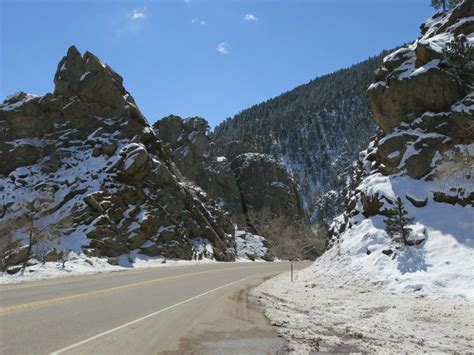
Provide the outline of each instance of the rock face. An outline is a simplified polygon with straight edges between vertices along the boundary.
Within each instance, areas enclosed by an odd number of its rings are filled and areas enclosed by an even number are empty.
[[[304,223],[307,218],[304,211],[303,204],[295,183],[286,170],[283,165],[277,163],[275,159],[270,155],[255,153],[247,153],[239,155],[232,160],[231,167],[234,173],[247,211],[257,211],[268,210],[273,214],[285,216],[291,219]]]
[[[227,157],[218,157],[214,155],[213,143],[208,136],[208,123],[204,119],[197,117],[189,118],[184,120],[177,116],[170,116],[156,122],[154,125],[155,130],[164,143],[167,143],[171,149],[172,158],[175,163],[184,176],[189,180],[194,182],[199,186],[227,210],[232,214],[234,220],[241,220],[243,216],[243,209],[240,192],[235,177]]]
[[[101,62],[96,56],[87,51],[82,57],[76,47],[70,47],[66,56],[60,61],[57,72],[54,77],[55,89],[53,95],[67,97],[77,96],[90,105],[100,105],[101,112],[112,117],[116,110],[119,114],[123,114],[124,107],[130,111],[129,115],[138,122],[145,124],[146,120],[138,109],[132,96],[127,92],[123,86],[123,78],[107,65]]]
[[[444,203],[469,208],[474,206],[474,185],[473,181],[474,153],[474,59],[472,55],[474,44],[472,40],[474,5],[473,1],[464,1],[451,12],[437,14],[422,26],[422,36],[413,43],[388,55],[378,72],[378,80],[368,88],[368,101],[373,112],[375,120],[381,129],[372,139],[367,150],[362,152],[356,174],[352,181],[352,188],[347,197],[347,210],[335,220],[331,226],[332,244],[336,242],[356,225],[363,223],[370,217],[390,214],[394,207],[398,190],[405,204],[419,210],[437,208],[432,204]],[[453,50],[454,44],[464,43],[464,65],[459,65],[459,53]]]
[[[0,222],[2,246],[19,236],[9,232],[25,229],[29,223],[42,232],[37,233],[37,244],[47,249],[58,248],[58,254],[69,250],[94,256],[119,257],[140,254],[190,259],[195,251],[193,241],[197,239],[210,243],[216,260],[233,261],[236,255],[233,225],[223,210],[200,189],[184,179],[172,160],[171,152],[165,149],[123,85],[122,77],[88,51],[82,56],[74,46],[59,63],[54,80],[56,87],[54,93],[39,97],[23,93],[12,94],[0,106],[0,191],[2,196]],[[13,228],[8,227],[15,223],[20,224]]]
[[[204,119],[196,117],[183,120],[177,116],[170,116],[156,122],[153,127],[162,140],[171,148],[173,160],[185,177],[199,186],[214,200],[230,212],[233,221],[241,227],[246,228],[253,233],[261,234],[271,242],[276,243],[274,235],[276,231],[269,225],[276,225],[278,221],[284,220],[287,227],[285,238],[291,239],[301,236],[310,239],[314,239],[314,243],[318,245],[309,256],[314,257],[324,251],[325,243],[322,237],[316,237],[310,227],[310,222],[305,210],[296,183],[283,165],[279,163],[270,155],[254,153],[237,154],[239,150],[235,150],[236,155],[222,156],[215,156],[218,149],[208,133],[208,124]],[[279,232],[285,234],[283,230]]]
[[[447,45],[455,40],[467,41],[467,48],[473,43],[465,38],[472,30],[472,21],[469,17],[474,13],[474,5],[472,1],[465,1],[449,15],[443,14],[438,14],[423,26],[423,35],[412,44],[402,48],[385,57],[383,65],[377,72],[377,81],[368,89],[368,101],[376,122],[386,133],[390,133],[403,122],[411,122],[429,109],[432,112],[449,112],[452,105],[461,100],[467,94],[472,91],[466,81],[472,83],[473,78],[472,68],[462,68],[463,76],[456,68],[455,63],[446,63],[446,57]]]

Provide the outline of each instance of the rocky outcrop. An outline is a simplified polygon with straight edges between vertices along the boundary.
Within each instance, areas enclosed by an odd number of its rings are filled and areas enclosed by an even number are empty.
[[[472,31],[472,21],[470,17],[474,12],[474,4],[470,1],[465,1],[450,14],[442,13],[436,15],[422,27],[423,35],[412,44],[396,51],[385,57],[383,65],[377,72],[377,82],[371,85],[368,91],[368,102],[376,122],[386,133],[390,133],[403,122],[411,123],[417,117],[428,111],[437,113],[450,111],[452,105],[463,99],[466,95],[472,91],[469,86],[472,82],[474,69],[467,67],[467,62],[462,68],[456,68],[460,63],[450,62],[450,43],[461,42],[468,48],[473,44],[464,36]]]
[[[169,116],[155,123],[154,128],[164,143],[168,144],[172,151],[173,160],[185,177],[196,183],[214,199],[222,202],[227,209],[236,217],[247,211],[259,211],[268,209],[273,213],[286,216],[300,220],[305,220],[306,216],[296,184],[285,168],[269,155],[254,153],[246,153],[230,157],[222,156],[215,156],[214,144],[208,134],[208,124],[204,119],[196,117],[190,118],[184,120],[177,116]]]
[[[60,61],[54,79],[55,88],[54,95],[65,97],[71,97],[76,96],[89,105],[100,105],[100,111],[110,117],[114,116],[115,111],[122,115],[124,108],[129,111],[130,117],[145,125],[146,120],[137,107],[133,97],[127,92],[123,86],[123,78],[119,75],[110,67],[106,64],[101,62],[97,57],[88,51],[82,56],[75,46],[69,48],[66,56]]]
[[[155,130],[164,143],[165,143],[171,148],[173,160],[186,179],[194,182],[204,190],[212,198],[218,203],[225,207],[231,214],[235,220],[241,220],[243,212],[241,197],[236,180],[228,159],[222,156],[221,157],[215,156],[213,149],[214,144],[210,139],[208,132],[209,129],[207,121],[198,117],[189,118],[184,120],[177,116],[170,116],[157,121],[154,125]]]
[[[133,254],[157,255],[186,259],[192,258],[195,251],[194,240],[206,240],[212,247],[216,260],[233,261],[236,255],[233,226],[226,213],[199,188],[185,179],[171,159],[169,151],[165,149],[123,85],[123,79],[109,67],[88,51],[82,56],[74,46],[59,63],[54,80],[56,85],[54,93],[39,97],[19,92],[9,97],[0,106],[0,182],[2,198],[0,202],[3,212],[0,219],[2,245],[8,244],[8,238],[13,237],[11,224],[25,216],[32,216],[38,243],[47,250],[57,248],[56,256],[69,250],[89,255],[110,257],[113,264]],[[19,230],[27,228],[26,224],[15,228]],[[56,258],[50,252],[46,259]]]
[[[310,222],[305,210],[296,183],[283,165],[279,163],[270,155],[254,153],[237,154],[240,150],[233,150],[234,154],[226,156],[216,156],[216,151],[220,151],[208,133],[208,124],[204,119],[196,117],[190,118],[184,120],[177,116],[170,116],[156,122],[153,127],[162,140],[171,148],[173,160],[185,177],[199,186],[215,201],[229,211],[234,222],[242,228],[246,228],[253,233],[260,234],[272,242],[273,235],[276,231],[269,227],[283,220],[288,227],[285,237],[289,239],[304,236],[309,239],[314,238],[318,247],[313,250],[310,256],[314,257],[322,252],[325,244],[322,236],[316,237],[310,227]]]
[[[308,223],[301,198],[297,189],[297,185],[288,173],[284,166],[276,162],[275,158],[269,155],[256,153],[248,153],[239,155],[231,161],[231,167],[235,175],[242,197],[244,205],[247,211],[258,211],[267,210],[272,214],[283,216],[288,218]]]

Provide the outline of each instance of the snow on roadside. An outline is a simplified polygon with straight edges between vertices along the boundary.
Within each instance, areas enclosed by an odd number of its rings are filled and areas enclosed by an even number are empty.
[[[41,263],[37,260],[35,265],[28,266],[22,276],[19,272],[11,275],[6,272],[0,274],[0,285],[12,284],[40,280],[107,272],[112,272],[123,271],[133,269],[142,269],[159,267],[182,266],[191,266],[214,263],[219,263],[214,259],[212,246],[207,239],[201,238],[197,238],[193,241],[195,252],[195,256],[193,260],[189,260],[171,259],[158,256],[154,257],[147,256],[138,252],[138,250],[133,251],[129,254],[125,254],[117,258],[117,265],[112,265],[108,262],[108,258],[89,257],[82,253],[78,254],[71,251],[63,267],[62,261]],[[261,262],[268,252],[266,247],[264,238],[259,236],[242,231],[236,230],[237,255],[236,262]]]
[[[310,267],[297,273],[295,282],[291,283],[287,274],[281,275],[259,286],[253,293],[263,305],[267,316],[280,334],[287,339],[289,352],[306,353],[311,351],[334,352],[430,353],[445,352],[470,352],[474,347],[474,231],[474,207],[455,205],[434,201],[434,192],[452,193],[453,185],[468,195],[474,190],[473,181],[466,181],[459,176],[432,181],[415,180],[403,175],[384,176],[380,174],[371,174],[362,181],[356,190],[368,197],[378,197],[382,205],[379,210],[392,209],[398,195],[415,223],[411,227],[419,244],[408,246],[393,241],[385,231],[384,217],[380,215],[364,217],[361,199],[356,200],[355,213],[347,222],[350,226],[332,247]],[[410,199],[427,205],[418,208]]]
[[[252,291],[252,295],[262,304],[266,315],[279,334],[287,340],[287,350],[291,353],[307,354],[313,351],[327,352],[386,353],[422,353],[470,352],[474,347],[474,308],[472,303],[457,299],[435,299],[419,293],[407,293],[401,294],[376,284],[367,287],[367,282],[350,270],[333,270],[328,274],[326,269],[319,269],[315,266],[296,272],[295,281],[291,284],[289,273],[282,274],[265,282]]]
[[[38,263],[27,267],[23,275],[18,273],[11,275],[6,272],[0,275],[0,285],[13,284],[48,279],[52,279],[71,276],[75,276],[107,272],[114,272],[135,269],[142,269],[159,267],[182,266],[197,265],[213,263],[218,263],[213,259],[190,260],[168,259],[161,257],[150,257],[133,252],[129,255],[125,255],[118,258],[119,265],[112,265],[108,263],[107,258],[88,257],[82,253],[78,255],[72,252],[64,266],[61,261],[55,262]]]

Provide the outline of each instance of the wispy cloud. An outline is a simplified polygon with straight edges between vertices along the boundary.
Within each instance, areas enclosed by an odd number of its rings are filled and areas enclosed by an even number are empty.
[[[248,13],[244,15],[243,20],[246,21],[256,21],[254,22],[258,21],[258,18],[252,14],[250,13]]]
[[[202,26],[207,24],[207,22],[198,18],[196,18],[191,21],[194,24],[198,25],[202,25]]]
[[[125,14],[125,16],[117,20],[117,28],[116,33],[117,37],[127,37],[134,36],[140,33],[148,20],[148,14],[147,10],[144,6],[143,8],[136,8]]]
[[[130,15],[132,21],[138,20],[142,20],[146,18],[146,12],[145,14],[146,9],[145,8],[143,9],[134,9]]]
[[[190,5],[192,1],[193,0],[184,0],[184,2],[188,5]]]
[[[228,54],[231,48],[232,47],[228,44],[224,42],[222,42],[217,45],[216,49],[219,54],[224,55]]]

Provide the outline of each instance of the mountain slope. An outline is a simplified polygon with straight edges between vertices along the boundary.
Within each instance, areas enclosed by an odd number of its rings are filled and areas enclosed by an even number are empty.
[[[224,155],[238,154],[246,151],[264,153],[273,155],[286,166],[300,186],[307,208],[320,219],[328,220],[341,210],[345,185],[353,170],[352,162],[357,159],[358,152],[364,147],[375,130],[375,125],[371,119],[366,100],[366,89],[373,80],[375,69],[380,65],[385,52],[356,65],[316,79],[279,96],[247,109],[216,127],[214,137],[218,147]]]

